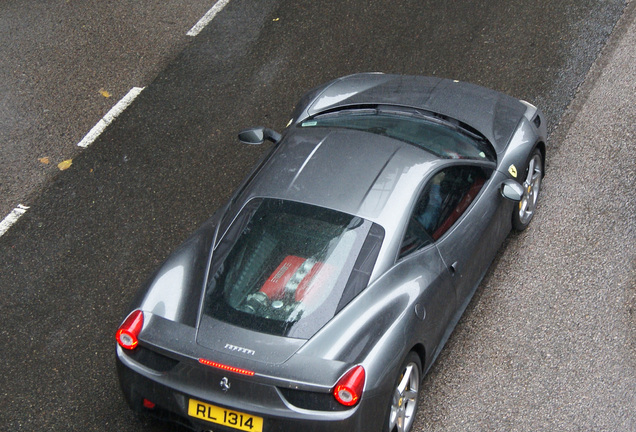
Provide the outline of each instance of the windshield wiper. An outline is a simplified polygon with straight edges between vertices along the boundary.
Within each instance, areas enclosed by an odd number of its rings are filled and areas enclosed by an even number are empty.
[[[374,115],[378,114],[378,110],[374,108],[346,108],[343,109],[321,113],[311,118],[314,119],[322,119],[340,116],[347,115]]]
[[[464,126],[461,122],[455,121],[441,117],[432,113],[427,113],[419,111],[414,112],[409,114],[412,116],[433,122],[449,128],[453,130],[463,134],[475,140],[480,141],[484,141],[484,137],[479,134],[474,132],[470,129]]]

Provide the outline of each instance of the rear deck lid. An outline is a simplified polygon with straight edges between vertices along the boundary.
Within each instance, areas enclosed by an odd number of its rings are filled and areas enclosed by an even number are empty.
[[[306,341],[302,339],[286,338],[239,327],[217,320],[205,314],[201,317],[201,321],[197,335],[197,344],[226,355],[234,356],[253,361],[272,364],[281,364],[290,358]]]

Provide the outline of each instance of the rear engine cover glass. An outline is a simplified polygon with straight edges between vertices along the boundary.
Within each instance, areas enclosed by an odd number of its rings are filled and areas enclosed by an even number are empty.
[[[275,199],[254,199],[244,208],[225,235],[214,252],[205,298],[204,313],[216,319],[245,328],[275,335],[308,339],[366,286],[384,235],[382,228],[364,219],[336,211],[305,204]]]

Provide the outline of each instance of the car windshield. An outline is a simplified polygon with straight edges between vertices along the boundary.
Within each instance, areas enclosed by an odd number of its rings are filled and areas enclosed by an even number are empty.
[[[374,264],[384,235],[383,229],[374,223],[358,217],[331,210],[305,204],[275,199],[256,199],[249,202],[238,216],[214,251],[203,312],[216,319],[246,328],[275,335],[303,338],[309,338],[367,285]]]
[[[405,142],[423,149],[441,158],[453,159],[496,160],[495,154],[491,146],[483,139],[467,130],[465,134],[462,129],[455,125],[434,119],[428,119],[424,116],[411,113],[396,113],[379,111],[375,109],[360,109],[358,110],[347,110],[319,115],[300,124],[301,127],[333,127],[359,130],[385,136]],[[470,137],[474,134],[474,139]]]

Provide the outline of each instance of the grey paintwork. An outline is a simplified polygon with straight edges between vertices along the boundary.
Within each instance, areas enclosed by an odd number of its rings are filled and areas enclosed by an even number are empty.
[[[287,430],[309,423],[317,430],[371,431],[382,425],[399,365],[410,351],[418,352],[424,370],[428,370],[467,304],[510,228],[514,203],[501,195],[502,184],[509,178],[524,179],[522,171],[532,150],[538,146],[545,152],[545,121],[537,128],[534,121],[539,112],[531,105],[478,86],[434,78],[406,77],[376,74],[361,74],[341,79],[309,92],[294,111],[294,121],[225,207],[221,209],[170,257],[137,296],[130,308],[144,310],[145,322],[139,338],[142,349],[156,352],[176,362],[170,370],[159,372],[117,348],[118,370],[123,391],[132,406],[139,409],[140,397],[149,397],[162,407],[187,417],[187,394],[214,404],[258,415]],[[200,314],[202,294],[213,249],[241,208],[253,197],[273,197],[305,202],[358,215],[382,225],[386,234],[368,286],[308,341],[261,334],[221,323]],[[385,137],[359,131],[301,128],[299,122],[321,111],[377,104],[405,105],[463,122],[489,139],[497,153],[497,162],[439,159],[411,145]],[[457,164],[473,164],[493,172],[473,203],[447,233],[433,244],[398,260],[398,251],[412,209],[425,183],[440,169]],[[362,364],[367,372],[363,400],[353,409],[335,411],[309,410],[293,406],[283,397],[280,388],[328,393],[342,374],[355,364]],[[249,378],[198,364],[199,357],[255,371],[255,376]],[[217,384],[222,377],[229,377],[234,385],[225,393]],[[510,165],[515,165],[519,172],[516,178],[511,174]],[[194,421],[193,427],[206,427]]]
[[[433,77],[390,75],[372,73],[348,76],[333,81],[310,92],[298,105],[294,111],[292,121],[299,122],[317,113],[351,106],[374,105],[396,105],[421,109],[457,120],[473,127],[483,134],[493,145],[498,153],[504,150],[515,131],[519,121],[528,108],[523,102],[506,95],[473,84]]]

